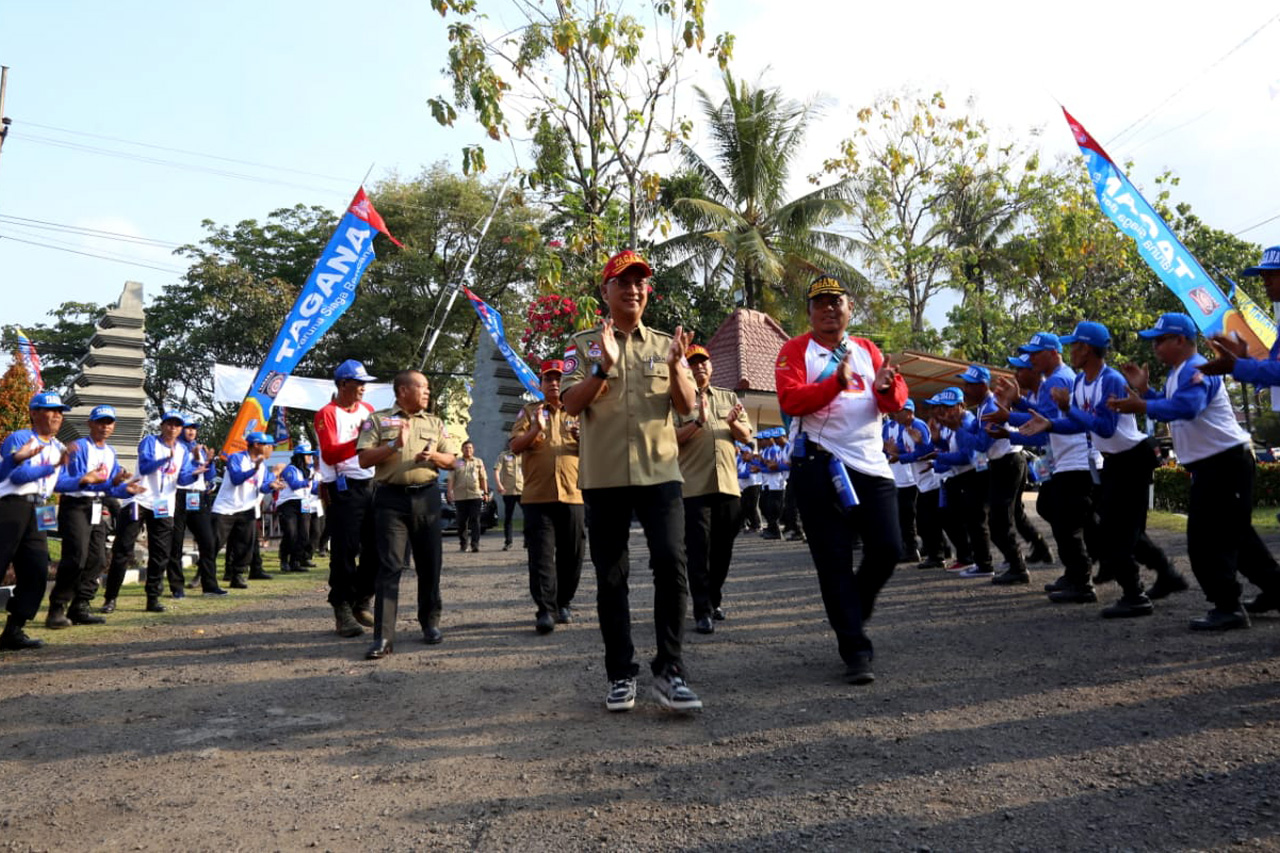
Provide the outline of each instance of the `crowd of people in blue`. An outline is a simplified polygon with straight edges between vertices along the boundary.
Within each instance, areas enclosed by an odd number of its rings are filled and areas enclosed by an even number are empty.
[[[1013,381],[974,363],[928,399],[911,399],[908,384],[871,341],[848,335],[853,296],[838,278],[819,274],[805,293],[810,330],[786,342],[777,355],[775,377],[784,426],[754,432],[735,394],[712,386],[711,354],[678,327],[671,335],[643,325],[653,269],[628,250],[609,259],[598,286],[608,317],[570,341],[564,358],[542,363],[543,399],[524,408],[495,476],[509,506],[523,504],[537,633],[571,621],[585,538],[595,570],[610,712],[634,708],[638,673],[630,624],[628,530],[634,517],[644,529],[654,581],[653,696],[664,707],[687,711],[703,707],[685,677],[682,636],[691,601],[695,630],[709,635],[726,615],[721,596],[736,537],[750,532],[807,543],[848,682],[874,681],[873,645],[866,631],[879,593],[899,563],[1008,586],[1031,584],[1030,564],[1060,564],[1062,573],[1043,588],[1050,603],[1072,605],[1098,602],[1098,584],[1115,582],[1121,595],[1099,612],[1103,618],[1147,617],[1161,598],[1189,590],[1190,583],[1146,532],[1148,493],[1160,453],[1136,416],[1168,423],[1176,460],[1191,475],[1186,548],[1192,572],[1210,607],[1188,627],[1201,632],[1248,628],[1252,615],[1280,609],[1280,567],[1251,524],[1255,464],[1250,436],[1238,424],[1222,377],[1280,387],[1280,344],[1257,360],[1234,335],[1211,338],[1206,352],[1191,316],[1171,312],[1140,333],[1167,374],[1160,388],[1145,367],[1113,363],[1110,331],[1094,320],[1035,334],[1007,358]],[[45,624],[51,629],[99,623],[113,610],[140,531],[147,530],[146,610],[162,611],[166,581],[174,598],[186,594],[180,558],[184,531],[190,531],[199,552],[192,584],[209,596],[227,596],[214,571],[218,553],[226,551],[225,579],[233,589],[264,578],[256,530],[263,495],[276,496],[283,571],[308,569],[317,517],[326,513],[331,537],[329,595],[337,634],[354,638],[373,628],[370,661],[394,653],[399,578],[413,554],[424,643],[440,644],[440,474],[471,467],[484,493],[483,468],[430,412],[430,383],[419,371],[403,370],[393,380],[397,405],[377,412],[361,399],[371,375],[354,359],[335,369],[335,398],[314,418],[319,449],[301,444],[283,469],[267,469],[273,439],[259,431],[246,436],[246,449],[228,456],[215,486],[215,455],[198,440],[200,423],[171,411],[139,446],[137,474],[122,469],[109,442],[116,417],[110,406],[89,413],[87,437],[66,448],[56,437],[68,407],[51,391],[30,399],[30,428],[13,433],[0,445],[0,567],[12,564],[16,576],[0,650],[40,648],[23,628],[41,609],[49,573],[48,531],[57,530],[63,546]],[[1269,299],[1280,302],[1279,245],[1242,274],[1261,277]],[[1052,547],[1025,515],[1022,498],[1029,478],[1038,482],[1036,511],[1051,529]],[[116,535],[108,560],[104,541],[112,508]],[[104,605],[90,609],[105,565]],[[1246,601],[1241,575],[1260,591]]]

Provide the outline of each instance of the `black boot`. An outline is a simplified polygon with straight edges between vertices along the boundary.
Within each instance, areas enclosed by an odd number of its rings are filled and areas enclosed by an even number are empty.
[[[53,629],[62,629],[71,627],[73,623],[66,615],[66,609],[65,605],[58,603],[51,603],[50,605],[45,624],[46,628]]]
[[[41,648],[45,643],[41,640],[33,639],[27,636],[23,630],[26,620],[13,614],[9,614],[6,625],[0,636],[0,650],[27,650]]]
[[[71,623],[75,625],[90,625],[103,624],[107,621],[99,616],[94,615],[89,611],[88,602],[72,603],[68,611],[67,616]]]

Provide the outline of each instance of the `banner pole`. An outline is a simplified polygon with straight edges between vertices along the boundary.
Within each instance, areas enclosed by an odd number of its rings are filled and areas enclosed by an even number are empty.
[[[463,285],[466,281],[473,263],[478,254],[482,242],[498,209],[513,174],[509,171],[489,213],[483,222],[478,239],[466,262],[457,282],[452,283],[449,287],[449,297],[443,313],[425,346],[418,369],[420,373],[425,369],[426,363],[436,343],[445,321]]]

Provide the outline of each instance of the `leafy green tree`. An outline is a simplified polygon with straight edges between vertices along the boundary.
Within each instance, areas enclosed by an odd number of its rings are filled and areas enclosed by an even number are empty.
[[[24,327],[23,331],[34,344],[41,360],[41,379],[49,390],[66,390],[68,383],[79,370],[79,362],[88,351],[89,342],[104,311],[104,307],[92,302],[66,301],[48,313],[55,321]],[[6,325],[0,343],[6,350],[17,346],[16,327]]]
[[[34,390],[29,377],[15,349],[12,362],[0,379],[0,442],[17,430],[30,426],[28,406]]]
[[[728,71],[723,76],[726,96],[718,101],[701,87],[696,89],[710,139],[711,155],[705,157],[684,141],[676,141],[686,174],[673,182],[690,193],[672,199],[672,207],[688,231],[655,247],[656,256],[672,263],[672,271],[689,279],[702,278],[706,287],[720,289],[725,295],[740,294],[740,304],[783,317],[794,311],[805,286],[819,271],[839,275],[856,288],[865,280],[848,262],[859,247],[856,241],[831,229],[832,225],[850,213],[847,178],[795,198],[788,198],[787,187],[792,165],[802,149],[816,105],[785,99],[780,90],[736,81]]]

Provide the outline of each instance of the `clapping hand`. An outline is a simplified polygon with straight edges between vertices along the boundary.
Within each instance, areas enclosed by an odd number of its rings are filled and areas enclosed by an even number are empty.
[[[1022,435],[1031,436],[1040,434],[1049,431],[1051,427],[1051,422],[1037,411],[1031,411],[1031,420],[1019,428]],[[1055,392],[1060,390],[1065,393],[1065,389],[1053,389]]]
[[[1052,398],[1061,411],[1065,412],[1069,410],[1071,401],[1071,393],[1068,389],[1060,387],[1055,387],[1050,390]]]

